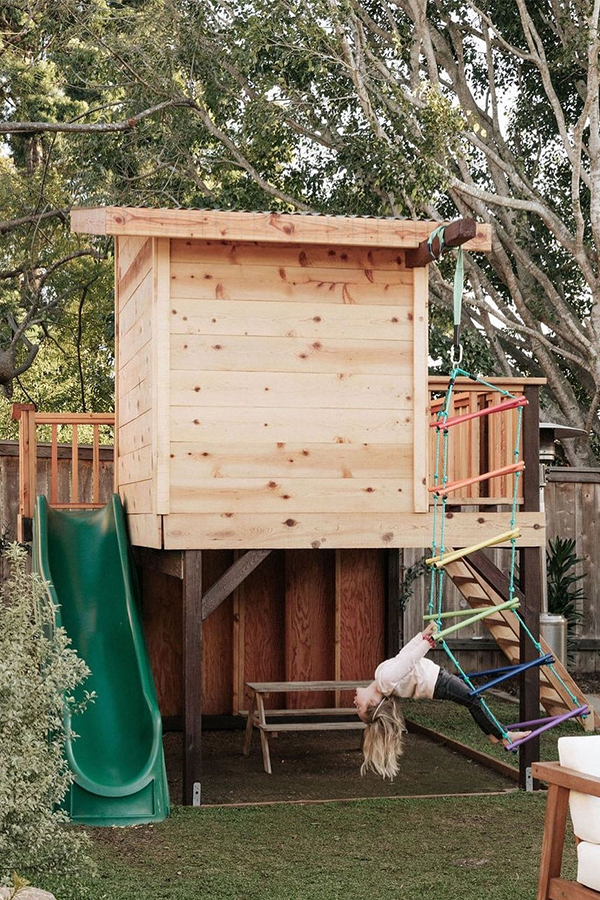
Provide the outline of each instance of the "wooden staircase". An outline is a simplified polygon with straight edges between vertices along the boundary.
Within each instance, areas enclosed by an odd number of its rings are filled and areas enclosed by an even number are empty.
[[[499,605],[508,599],[508,578],[479,551],[470,555],[468,561],[464,559],[449,563],[445,567],[446,572],[469,605],[475,610],[494,604]],[[482,621],[512,665],[520,662],[520,626],[516,614],[509,609],[488,615]],[[550,716],[560,715],[574,708],[574,702],[556,674],[546,666],[540,666],[540,702]],[[561,663],[557,659],[552,666],[577,699],[579,706],[588,702],[586,698]],[[591,714],[587,718],[578,720],[586,732],[600,728],[600,718],[590,705]],[[544,640],[539,639],[544,653],[553,652]],[[518,590],[515,594],[523,606],[524,597]]]

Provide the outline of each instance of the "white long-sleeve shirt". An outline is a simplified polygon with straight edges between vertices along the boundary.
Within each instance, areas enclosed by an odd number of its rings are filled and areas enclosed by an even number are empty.
[[[384,661],[378,666],[375,672],[375,681],[380,691],[385,695],[394,694],[405,699],[432,699],[438,675],[441,667],[425,657],[430,647],[429,642],[419,633],[410,642],[405,645],[395,657]]]

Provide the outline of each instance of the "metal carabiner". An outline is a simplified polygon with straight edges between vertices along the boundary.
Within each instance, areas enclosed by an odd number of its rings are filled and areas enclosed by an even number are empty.
[[[461,342],[458,346],[459,355],[458,353],[458,359],[455,358],[455,353],[456,349],[457,349],[455,345],[452,346],[450,352],[450,359],[451,363],[454,368],[461,365],[463,358],[463,346]]]

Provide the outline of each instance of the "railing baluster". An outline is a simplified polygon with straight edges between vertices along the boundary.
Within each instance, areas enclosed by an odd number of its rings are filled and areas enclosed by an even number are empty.
[[[99,425],[94,423],[93,430],[92,470],[92,503],[99,503],[100,485],[100,458],[99,435]]]
[[[79,502],[79,481],[78,438],[78,425],[73,422],[72,429],[72,449],[71,472],[71,500],[74,504]]]
[[[58,424],[52,424],[51,429],[52,436],[51,455],[51,504],[56,504],[58,501]]]

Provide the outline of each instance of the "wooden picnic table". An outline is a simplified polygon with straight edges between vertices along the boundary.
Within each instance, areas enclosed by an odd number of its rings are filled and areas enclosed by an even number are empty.
[[[358,717],[354,707],[347,708],[273,709],[265,709],[264,698],[276,693],[355,690],[357,686],[365,687],[372,681],[307,681],[303,682],[268,682],[256,683],[246,682],[251,694],[243,751],[244,755],[249,755],[254,728],[259,729],[265,773],[272,774],[268,737],[270,733],[274,735],[280,732],[303,731],[364,730],[365,725]],[[306,722],[292,721],[299,718],[309,719],[317,716],[320,721]],[[266,717],[277,719],[290,718],[289,722],[269,722]],[[354,716],[351,721],[341,721],[342,717]]]

